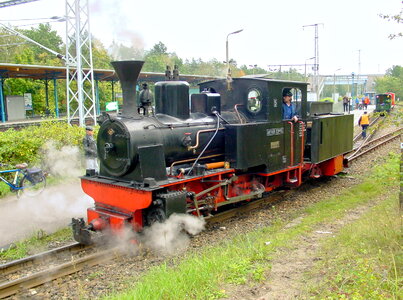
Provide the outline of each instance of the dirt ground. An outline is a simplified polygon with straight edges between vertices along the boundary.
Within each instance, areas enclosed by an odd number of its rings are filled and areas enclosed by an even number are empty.
[[[322,259],[319,253],[321,242],[325,239],[335,235],[346,225],[358,219],[366,212],[384,199],[384,195],[380,195],[378,198],[374,199],[368,204],[358,207],[347,212],[343,218],[327,223],[323,223],[308,234],[297,240],[290,248],[284,249],[279,249],[274,256],[270,273],[266,275],[267,280],[263,283],[253,287],[246,285],[233,285],[225,287],[226,292],[231,291],[229,297],[224,299],[272,300],[275,299],[304,299],[304,292],[309,284],[319,280],[321,278],[310,278],[308,283],[305,273],[311,269],[317,261]],[[382,155],[391,151],[398,151],[397,146],[397,142],[372,155],[364,158],[353,168],[349,171],[349,175],[352,178],[369,171],[371,167],[377,164],[377,162],[382,160]],[[286,225],[286,228],[294,226],[301,222],[302,217],[293,220]],[[335,185],[342,189],[347,188],[350,184],[344,186],[339,183]],[[353,185],[360,183],[355,178]]]
[[[252,299],[256,300],[289,299],[299,299],[303,298],[303,293],[307,285],[306,279],[304,274],[314,266],[315,262],[322,259],[318,253],[323,239],[328,238],[337,234],[343,226],[358,219],[367,211],[383,199],[380,198],[373,201],[368,205],[362,206],[348,212],[343,218],[330,223],[324,223],[307,235],[297,240],[290,249],[279,249],[276,254],[275,258],[272,262],[272,267],[267,281],[259,286],[252,287],[242,286],[231,287],[232,294],[228,299]],[[285,227],[291,227],[296,225],[300,222],[301,218],[296,218]],[[320,278],[310,278],[310,283],[314,282]]]

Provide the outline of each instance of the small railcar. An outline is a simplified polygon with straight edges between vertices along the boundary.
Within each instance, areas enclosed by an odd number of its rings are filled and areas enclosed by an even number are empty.
[[[378,112],[390,112],[390,111],[394,104],[394,94],[392,93],[386,93],[382,94],[377,94],[375,97],[375,102],[376,106],[375,111]]]

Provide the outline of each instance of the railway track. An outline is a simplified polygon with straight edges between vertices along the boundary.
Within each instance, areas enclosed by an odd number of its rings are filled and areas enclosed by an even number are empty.
[[[80,257],[84,253],[94,249],[94,247],[81,245],[77,243],[64,246],[35,255],[0,265],[0,272],[1,276],[0,285],[0,298],[8,297],[16,294],[20,292],[46,283],[55,279],[69,275],[112,258],[110,249],[98,251],[94,253]],[[63,260],[60,256],[64,256]]]
[[[392,132],[385,134],[380,137],[373,140],[365,140],[359,147],[355,148],[351,155],[350,154],[347,158],[348,162],[350,162],[385,144],[394,140],[400,137],[398,133],[402,131],[403,128],[398,128]]]

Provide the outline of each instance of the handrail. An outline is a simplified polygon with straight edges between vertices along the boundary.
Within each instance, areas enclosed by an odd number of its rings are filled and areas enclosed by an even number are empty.
[[[289,125],[290,123],[290,134],[291,138],[290,145],[291,150],[290,159],[290,167],[294,165],[294,127],[292,122],[288,122]]]
[[[244,104],[236,104],[234,107],[234,109],[239,120],[240,120],[240,124],[244,124],[243,119],[242,119],[238,110],[238,106],[244,106]]]
[[[199,147],[200,141],[200,133],[211,132],[213,132],[217,130],[215,129],[205,129],[203,130],[199,130],[196,134],[196,144],[193,146],[188,146],[187,148],[189,151],[195,149],[197,149]],[[224,130],[225,128],[221,127],[223,128],[218,128],[218,130]]]
[[[304,147],[305,131],[305,123],[302,121],[298,121],[298,123],[300,123],[302,134],[301,137],[301,162],[300,160],[301,165],[303,165],[304,157]]]

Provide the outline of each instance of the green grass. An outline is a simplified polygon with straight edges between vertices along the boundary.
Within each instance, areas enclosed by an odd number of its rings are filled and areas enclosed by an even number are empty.
[[[62,242],[66,241],[71,240],[72,236],[71,228],[67,227],[69,228],[64,228],[52,234],[47,235],[44,231],[40,230],[33,234],[31,238],[18,242],[12,248],[2,252],[0,252],[0,260],[14,260],[22,258],[37,252],[43,251],[47,250],[47,247],[50,242]]]
[[[265,276],[270,269],[271,257],[277,249],[287,247],[300,236],[310,232],[322,222],[328,222],[343,216],[348,210],[375,199],[385,191],[396,185],[398,176],[398,168],[399,156],[391,154],[384,165],[374,168],[373,175],[367,177],[365,182],[350,189],[340,195],[312,205],[300,213],[305,216],[300,223],[290,228],[284,228],[285,222],[278,219],[269,227],[244,235],[235,237],[218,245],[208,247],[198,252],[191,253],[180,259],[178,258],[171,264],[166,263],[152,268],[140,278],[131,278],[131,289],[123,294],[112,295],[107,299],[215,299],[225,297],[226,293],[222,288],[226,283],[239,284],[254,284],[265,279]],[[265,245],[267,241],[271,241],[269,245]],[[375,185],[374,181],[381,184]]]
[[[310,298],[327,299],[396,299],[403,296],[401,289],[402,279],[403,259],[401,243],[401,227],[398,203],[398,194],[394,193],[355,222],[344,227],[336,237],[325,241],[321,252],[323,259],[307,277],[319,276],[323,278],[318,285],[310,287]]]

